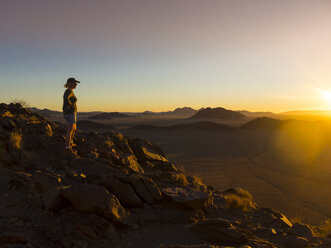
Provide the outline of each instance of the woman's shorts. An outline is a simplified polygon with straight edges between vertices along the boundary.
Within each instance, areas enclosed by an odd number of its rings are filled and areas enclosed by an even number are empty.
[[[77,116],[76,112],[75,114],[65,114],[63,115],[65,120],[66,120],[68,124],[76,124]]]

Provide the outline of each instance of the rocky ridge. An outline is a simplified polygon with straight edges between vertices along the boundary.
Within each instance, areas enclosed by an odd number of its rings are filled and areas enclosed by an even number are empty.
[[[322,236],[322,228],[309,226],[300,222],[292,223],[282,214],[272,209],[257,206],[248,192],[242,189],[230,189],[224,192],[219,192],[201,182],[197,177],[185,175],[184,170],[171,163],[161,148],[147,141],[130,137],[126,137],[116,131],[99,134],[94,132],[78,132],[75,138],[76,145],[75,154],[64,154],[65,134],[65,127],[49,121],[43,117],[24,108],[18,104],[0,104],[0,193],[2,201],[0,203],[0,247],[76,247],[193,247],[197,248],[218,247],[331,247],[331,239]]]

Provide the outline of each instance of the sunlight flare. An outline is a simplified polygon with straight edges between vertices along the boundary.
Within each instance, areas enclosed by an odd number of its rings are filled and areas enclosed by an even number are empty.
[[[331,105],[331,92],[329,91],[323,90],[319,90],[324,99],[330,103]]]

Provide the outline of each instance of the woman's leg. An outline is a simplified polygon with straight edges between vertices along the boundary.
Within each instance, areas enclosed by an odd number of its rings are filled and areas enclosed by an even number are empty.
[[[73,140],[76,130],[76,124],[72,124],[73,126],[71,134],[70,142],[70,146],[73,142]]]
[[[66,137],[66,147],[70,147],[72,136],[72,132],[75,125],[76,124],[68,124],[67,128]]]

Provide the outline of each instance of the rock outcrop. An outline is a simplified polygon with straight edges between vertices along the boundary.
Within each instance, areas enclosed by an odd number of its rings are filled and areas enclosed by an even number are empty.
[[[147,141],[125,136],[114,130],[100,134],[93,132],[78,132],[75,138],[76,154],[66,154],[64,150],[65,138],[65,127],[49,121],[38,114],[23,108],[18,104],[0,104],[0,215],[0,247],[7,247],[128,247],[298,247],[327,247],[331,242],[329,238],[320,237],[317,228],[300,223],[292,223],[282,214],[274,210],[257,206],[248,192],[241,189],[233,189],[223,192],[217,192],[192,176],[187,176],[169,160],[160,147]]]

